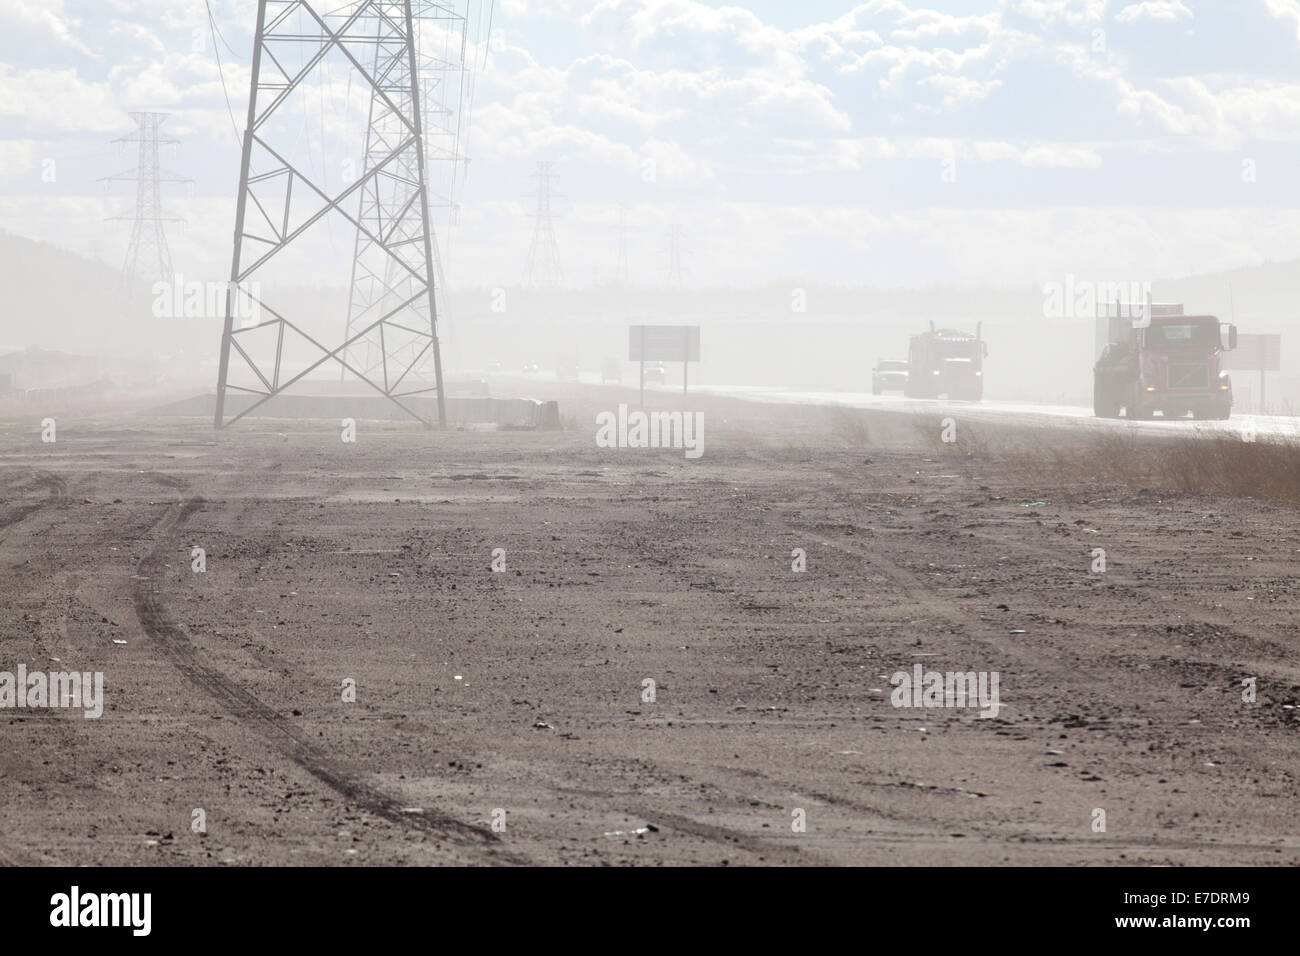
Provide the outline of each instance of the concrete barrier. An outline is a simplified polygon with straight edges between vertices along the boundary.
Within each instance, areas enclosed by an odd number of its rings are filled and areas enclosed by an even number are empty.
[[[407,413],[382,395],[314,395],[280,394],[248,413],[247,418],[271,419],[340,420],[344,418],[375,421],[415,421]],[[493,425],[509,428],[555,429],[560,427],[558,402],[527,399],[503,399],[486,397],[448,397],[445,401],[448,426]],[[149,417],[212,417],[215,412],[215,394],[206,394],[153,408],[140,414]],[[428,396],[402,399],[402,404],[428,421],[437,423],[437,400]],[[256,402],[254,397],[227,393],[226,417],[233,417]]]

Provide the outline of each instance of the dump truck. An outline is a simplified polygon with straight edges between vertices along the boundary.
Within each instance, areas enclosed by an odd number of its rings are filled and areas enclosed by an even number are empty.
[[[983,360],[988,354],[987,344],[981,337],[982,323],[977,323],[975,334],[953,329],[936,329],[932,320],[928,331],[910,337],[907,377],[903,394],[910,398],[937,398],[944,396],[953,400],[980,401],[983,394]]]
[[[1231,377],[1223,368],[1222,353],[1237,347],[1237,328],[1213,315],[1186,315],[1181,304],[1149,304],[1129,308],[1117,302],[1098,316],[1099,333],[1104,332],[1105,344],[1094,366],[1094,413],[1097,417],[1118,418],[1123,410],[1127,419],[1150,419],[1159,411],[1165,419],[1191,415],[1198,419],[1227,420],[1232,412],[1233,396]]]

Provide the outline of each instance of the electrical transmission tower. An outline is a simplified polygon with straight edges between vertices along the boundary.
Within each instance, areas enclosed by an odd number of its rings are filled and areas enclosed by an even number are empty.
[[[416,69],[424,131],[426,163],[424,181],[431,220],[435,209],[446,213],[448,230],[456,208],[454,197],[460,166],[466,162],[460,150],[461,115],[460,102],[468,69],[465,60],[469,3],[463,14],[448,3],[431,0],[412,0],[411,9],[415,35]],[[356,232],[345,339],[349,341],[394,302],[402,277],[401,265],[391,257],[373,255],[372,231],[359,227]],[[412,167],[414,156],[406,155],[386,173],[370,181],[361,189],[359,219],[365,223],[408,207],[420,181]],[[402,117],[409,112],[409,91],[392,97],[402,109],[392,110],[377,91],[371,91],[363,168],[369,172],[384,160],[402,134]],[[372,335],[363,337],[348,349],[346,361],[372,377],[381,373],[385,357],[382,342]],[[436,228],[430,231],[434,289],[444,330],[447,326],[445,273]],[[406,59],[394,64],[388,81],[399,91],[409,90],[411,82]],[[420,343],[407,340],[403,352],[389,357],[409,364]],[[404,4],[398,0],[374,4],[392,10],[392,19],[397,19]],[[378,74],[381,48],[376,44],[373,69]],[[418,377],[428,359],[427,352],[413,375]]]
[[[358,0],[324,9],[321,0],[259,0],[247,121],[244,135],[233,255],[222,342],[215,421],[218,428],[237,420],[327,363],[337,362],[415,419],[430,424],[403,399],[436,390],[440,425],[446,421],[434,285],[434,262],[427,186],[424,124],[411,0]],[[287,316],[294,309],[270,304],[260,285],[266,269],[275,263],[311,261],[307,233],[327,216],[343,216],[366,241],[354,258],[358,270],[384,279],[382,304],[349,328],[341,344],[328,345],[303,315]],[[331,62],[346,68],[372,98],[370,148],[361,177],[331,192],[322,186],[310,145],[300,134],[307,90],[319,90]],[[378,367],[367,372],[351,361],[358,345],[377,349]],[[228,389],[253,399],[228,418],[225,408]],[[434,383],[428,387],[413,374],[432,356]],[[233,322],[241,304],[255,316],[236,329]],[[287,365],[289,351],[309,356],[299,368]],[[247,385],[233,382],[232,363]]]
[[[628,251],[627,246],[628,235],[627,206],[620,206],[620,214],[618,244],[618,258],[616,267],[615,278],[616,283],[624,285],[629,283]]]
[[[669,258],[669,267],[667,285],[669,289],[684,289],[682,270],[682,256],[681,245],[682,225],[674,223],[670,225],[669,239],[670,243]]]
[[[134,215],[111,217],[109,221],[133,221],[133,228],[122,271],[123,282],[135,279],[155,279],[170,283],[175,277],[163,223],[183,221],[162,215],[161,183],[188,183],[193,181],[162,170],[160,163],[160,146],[178,144],[178,140],[160,137],[160,128],[168,114],[145,112],[131,112],[137,128],[134,134],[113,140],[117,144],[138,143],[138,159],[136,168],[101,178],[101,182],[127,181],[136,183],[136,203]]]
[[[536,196],[537,206],[534,216],[535,222],[522,284],[529,287],[557,287],[563,283],[563,276],[551,214],[550,204],[551,198],[562,198],[551,192],[551,179],[554,174],[554,163],[547,161],[537,163],[536,179],[538,184]]]

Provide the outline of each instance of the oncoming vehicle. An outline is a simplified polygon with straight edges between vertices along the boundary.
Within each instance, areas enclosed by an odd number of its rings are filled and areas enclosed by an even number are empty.
[[[1222,363],[1223,352],[1237,347],[1237,327],[1212,315],[1186,316],[1181,305],[1152,306],[1148,326],[1134,328],[1132,315],[1123,314],[1123,309],[1107,310],[1108,342],[1094,367],[1094,414],[1099,417],[1119,418],[1121,407],[1129,419],[1150,419],[1158,410],[1165,419],[1191,415],[1199,419],[1228,420],[1233,403],[1232,382]]]
[[[655,362],[646,362],[644,368],[644,382],[647,384],[657,384],[662,385],[666,384],[667,379],[665,365],[661,362],[653,361]]]
[[[878,360],[876,367],[872,369],[871,394],[880,395],[887,391],[905,391],[908,377],[908,362],[904,360]]]
[[[938,398],[943,396],[951,400],[981,401],[983,393],[983,360],[988,354],[987,344],[981,338],[982,323],[977,323],[975,334],[953,329],[936,329],[931,321],[929,331],[910,338],[908,370],[904,393],[909,398]]]

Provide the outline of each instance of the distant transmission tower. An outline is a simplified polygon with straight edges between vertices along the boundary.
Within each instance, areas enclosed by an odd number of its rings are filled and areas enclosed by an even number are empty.
[[[133,134],[112,141],[119,144],[138,143],[138,160],[136,168],[101,178],[101,182],[128,181],[136,183],[136,207],[133,215],[110,217],[109,221],[133,221],[133,228],[122,271],[123,282],[135,279],[154,279],[169,282],[175,277],[163,223],[183,221],[162,215],[161,183],[188,183],[193,181],[165,171],[160,167],[159,146],[177,144],[179,140],[162,138],[159,131],[168,114],[145,112],[131,112],[137,128]]]
[[[550,203],[551,198],[559,195],[551,193],[551,179],[554,174],[552,161],[538,162],[535,176],[537,183],[535,222],[522,284],[531,287],[557,287],[563,283],[563,276],[551,214]]]
[[[437,391],[439,424],[446,422],[436,305],[424,135],[411,0],[360,0],[326,7],[320,0],[259,0],[236,216],[235,239],[220,358],[215,423],[218,428],[238,420],[329,362],[337,361],[416,420],[430,424],[403,400],[408,396]],[[302,306],[277,287],[287,301],[275,307],[261,297],[261,270],[287,250],[306,252],[298,238],[330,214],[345,217],[365,238],[364,269],[385,282],[384,303],[335,345],[323,342],[312,331]],[[345,67],[372,97],[372,130],[383,130],[358,181],[327,190],[309,153],[299,160],[304,97],[312,97],[324,81],[329,57]],[[365,371],[349,361],[355,347],[372,342],[381,357],[377,370]],[[305,366],[286,367],[283,362],[287,344],[314,356]],[[227,420],[226,400],[229,388],[252,398]],[[434,383],[428,387],[412,375],[432,355]],[[250,303],[256,317],[235,330],[234,316]],[[232,354],[245,385],[230,381]],[[373,109],[389,114],[376,123]],[[392,204],[399,192],[406,201]]]
[[[460,100],[464,82],[468,17],[446,2],[411,0],[416,52],[416,69],[425,135],[425,181],[429,210],[444,210],[450,229],[459,166],[466,161],[460,150]],[[345,339],[350,340],[394,302],[395,288],[401,284],[401,265],[394,257],[369,255],[383,230],[373,226],[410,205],[419,183],[413,155],[406,154],[383,175],[369,180],[361,189],[359,218],[361,223],[356,232]],[[391,99],[397,109],[376,89],[371,92],[363,169],[369,173],[385,160],[403,133],[402,116],[409,111],[409,66],[404,59],[392,65],[386,82],[400,92]],[[372,377],[382,371],[384,342],[370,335],[351,345],[339,374],[343,376],[351,364]],[[436,228],[429,232],[435,292],[443,325],[447,329],[445,273]],[[397,21],[402,17],[403,0],[375,0],[372,5]],[[404,344],[405,353],[389,357],[410,363],[420,342],[408,339]],[[378,75],[383,47],[376,43],[371,69]],[[438,175],[436,165],[448,164],[446,171]],[[386,29],[382,19],[375,29]]]
[[[669,289],[684,289],[682,270],[682,256],[681,245],[682,225],[674,223],[670,225],[669,239],[670,243],[669,258],[669,267],[667,285]]]
[[[628,224],[627,219],[628,207],[620,205],[620,214],[618,244],[618,258],[616,267],[615,278],[616,283],[625,285],[629,283],[628,251],[627,245],[628,235]]]

